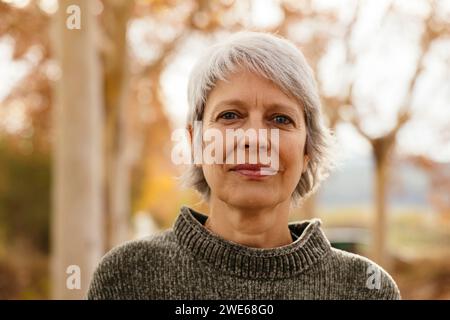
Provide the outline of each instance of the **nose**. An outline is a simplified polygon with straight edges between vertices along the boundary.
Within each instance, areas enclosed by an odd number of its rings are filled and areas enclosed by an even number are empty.
[[[242,129],[249,134],[245,134],[241,143],[245,149],[250,149],[251,147],[256,148],[256,150],[266,149],[267,150],[270,146],[270,141],[269,136],[270,130],[265,123],[262,115],[258,114],[251,114],[248,119],[248,120]]]
[[[227,162],[231,159],[231,163],[259,163],[269,165],[278,171],[278,147],[279,141],[278,129],[270,127],[263,114],[253,112],[239,128],[234,128],[234,133],[232,133],[233,139],[232,143],[226,143],[227,146],[230,146],[227,151]]]
[[[258,149],[266,149],[270,145],[269,140],[267,136],[268,134],[268,130],[263,130],[257,129],[259,130],[255,130],[256,135],[246,135],[244,138],[245,149],[250,149],[251,146],[255,146]]]

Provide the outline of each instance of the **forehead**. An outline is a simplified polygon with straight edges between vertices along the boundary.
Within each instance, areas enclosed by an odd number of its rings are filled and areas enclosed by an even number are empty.
[[[248,71],[241,71],[230,74],[225,81],[221,80],[217,81],[215,86],[209,94],[206,103],[208,105],[215,106],[225,101],[240,101],[253,105],[261,103],[266,104],[271,104],[278,103],[295,107],[300,109],[300,106],[296,99],[288,95],[270,80]]]

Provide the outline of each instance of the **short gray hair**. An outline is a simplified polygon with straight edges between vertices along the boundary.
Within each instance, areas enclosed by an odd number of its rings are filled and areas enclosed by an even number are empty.
[[[303,173],[292,195],[293,204],[297,205],[315,191],[320,184],[327,176],[334,163],[331,150],[334,143],[334,138],[328,128],[324,125],[317,85],[312,70],[300,50],[292,42],[273,34],[258,32],[245,31],[233,34],[226,40],[210,47],[193,68],[188,82],[188,98],[189,108],[187,120],[187,125],[193,128],[195,121],[202,121],[207,98],[218,80],[226,81],[226,77],[242,68],[270,80],[289,96],[294,98],[303,106],[307,132],[306,137],[306,153],[310,159],[306,169]],[[209,200],[211,190],[205,178],[201,167],[191,164],[182,177],[184,184],[197,190],[205,200]]]

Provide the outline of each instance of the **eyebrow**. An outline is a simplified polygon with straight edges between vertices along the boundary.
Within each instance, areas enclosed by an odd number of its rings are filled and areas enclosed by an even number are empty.
[[[237,99],[230,99],[228,100],[224,100],[216,104],[215,107],[216,108],[228,105],[232,105],[240,107],[245,107],[249,105],[244,101]],[[281,103],[274,102],[274,103],[267,104],[266,107],[269,109],[274,108],[293,109],[297,109],[302,106],[294,106]],[[301,110],[299,110],[300,112],[301,114]]]
[[[241,106],[247,106],[247,105],[244,101],[237,99],[230,99],[228,100],[224,100],[220,102],[215,105],[215,108],[221,107],[227,105],[231,105],[243,107]]]

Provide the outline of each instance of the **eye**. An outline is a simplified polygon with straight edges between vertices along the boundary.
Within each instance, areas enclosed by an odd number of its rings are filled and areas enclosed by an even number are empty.
[[[219,115],[220,120],[221,119],[228,120],[234,120],[238,118],[238,114],[234,112],[226,111],[228,112],[225,112]]]
[[[278,124],[282,124],[286,125],[294,123],[293,122],[289,117],[282,115],[277,115],[273,117],[273,120]]]

